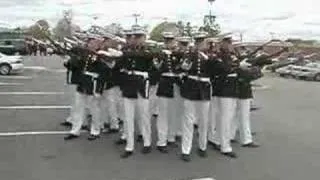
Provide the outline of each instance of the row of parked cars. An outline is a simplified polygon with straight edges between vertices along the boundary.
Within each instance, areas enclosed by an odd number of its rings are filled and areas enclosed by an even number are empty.
[[[320,63],[313,62],[309,62],[309,63],[297,65],[295,64],[290,64],[286,66],[281,67],[276,69],[275,72],[279,74],[280,76],[285,77],[292,77],[294,78],[307,80],[320,81]]]

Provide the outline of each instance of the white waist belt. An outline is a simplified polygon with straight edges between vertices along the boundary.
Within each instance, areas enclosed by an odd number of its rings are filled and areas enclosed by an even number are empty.
[[[237,77],[237,74],[235,73],[231,73],[233,74],[228,74],[227,77]]]
[[[191,79],[203,82],[210,82],[210,78],[206,77],[202,77],[189,75],[190,76],[186,76],[190,79]]]
[[[143,76],[144,78],[148,78],[148,72],[138,71],[128,71],[127,74],[130,75],[134,75]]]
[[[98,78],[99,76],[99,74],[87,71],[85,71],[84,74],[90,76],[94,78]]]
[[[179,75],[171,72],[165,72],[167,73],[163,73],[160,75],[167,77],[179,77]]]

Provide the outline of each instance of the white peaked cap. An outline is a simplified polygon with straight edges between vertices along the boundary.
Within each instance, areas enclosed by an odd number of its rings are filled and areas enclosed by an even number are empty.
[[[175,38],[174,34],[171,32],[163,32],[162,35],[164,38]]]
[[[181,36],[183,37],[179,37],[175,38],[178,40],[176,41],[183,42],[191,42],[191,37],[187,36]]]

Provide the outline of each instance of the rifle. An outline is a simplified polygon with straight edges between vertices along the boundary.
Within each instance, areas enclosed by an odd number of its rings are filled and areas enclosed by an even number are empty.
[[[272,64],[272,62],[271,58],[276,57],[280,55],[284,52],[287,52],[288,50],[288,48],[286,47],[282,49],[281,50],[270,55],[262,55],[258,57],[250,59],[247,60],[247,62],[251,64],[253,66],[257,66],[261,68],[266,65]]]

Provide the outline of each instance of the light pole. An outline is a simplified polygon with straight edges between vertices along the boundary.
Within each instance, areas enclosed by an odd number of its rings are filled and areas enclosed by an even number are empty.
[[[208,0],[208,1],[210,5],[209,13],[210,17],[212,14],[211,9],[213,6],[213,2],[215,2],[215,0]]]
[[[274,38],[275,33],[273,32],[269,32],[270,36],[271,36],[271,40],[275,39]]]
[[[140,14],[136,13],[135,13],[131,16],[133,16],[135,21],[135,25],[138,25],[138,19],[140,16]]]
[[[218,33],[219,29],[217,25],[218,24],[215,24],[216,15],[215,17],[212,12],[213,3],[216,1],[214,0],[208,0],[209,4],[210,4],[209,13],[209,14],[204,16],[203,25],[203,26],[205,30],[206,31],[211,35],[209,36],[214,36]]]

